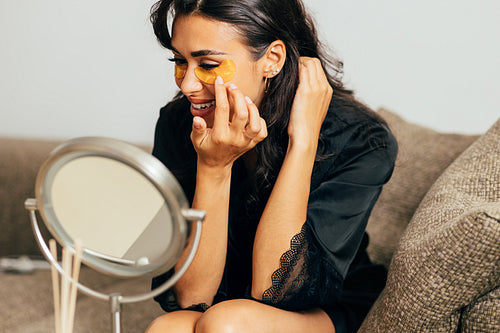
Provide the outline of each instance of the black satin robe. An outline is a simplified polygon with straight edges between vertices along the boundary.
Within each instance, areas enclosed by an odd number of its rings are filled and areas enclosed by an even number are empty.
[[[397,153],[397,143],[388,127],[376,114],[357,104],[351,105],[337,101],[334,96],[328,113],[321,130],[323,155],[328,157],[316,161],[314,166],[306,220],[301,233],[293,238],[289,251],[283,254],[280,268],[274,273],[272,286],[263,296],[262,302],[284,309],[296,311],[319,307],[329,314],[338,332],[354,332],[385,285],[386,272],[382,266],[371,263],[366,253],[368,239],[365,229],[371,211],[385,183],[390,179]],[[238,160],[233,167],[229,215],[229,236],[225,272],[214,303],[237,298],[250,298],[253,239],[265,201],[256,204],[250,199],[255,187],[253,175],[247,171],[243,162]],[[187,100],[182,98],[162,108],[156,129],[153,154],[165,164],[177,177],[189,200],[193,199],[196,168],[196,155],[189,138],[192,121]],[[166,311],[179,310],[171,290],[155,298]],[[170,272],[153,279],[153,287],[158,286],[169,276]],[[193,305],[190,309],[205,311],[207,305]]]

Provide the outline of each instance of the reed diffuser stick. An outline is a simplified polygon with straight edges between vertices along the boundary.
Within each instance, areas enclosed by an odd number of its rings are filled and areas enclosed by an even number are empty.
[[[61,327],[60,300],[59,279],[57,270],[54,265],[51,265],[52,280],[54,308],[55,324],[55,333],[61,333]],[[49,243],[50,251],[56,263],[58,259],[57,252],[56,240],[50,238]]]
[[[81,240],[75,240],[74,249],[75,255],[72,254],[73,250],[67,247],[63,247],[62,252],[62,272],[59,284],[59,273],[53,263],[51,268],[54,303],[55,333],[73,333],[76,306],[77,292],[77,286],[80,273],[82,249],[83,249]],[[50,251],[56,264],[57,262],[57,245],[55,240],[52,238],[49,242]]]
[[[69,278],[71,274],[71,260],[72,254],[68,248],[64,247],[63,249],[62,262],[62,266],[64,273],[61,277],[61,305],[60,303],[61,311],[61,323],[62,333],[67,333],[67,327],[69,304],[70,282]]]
[[[70,293],[68,314],[67,327],[67,332],[72,333],[74,324],[74,320],[76,307],[77,289],[77,284],[79,277],[81,263],[82,247],[82,242],[77,239],[74,244],[75,248],[75,254],[73,258],[72,277],[71,291]]]

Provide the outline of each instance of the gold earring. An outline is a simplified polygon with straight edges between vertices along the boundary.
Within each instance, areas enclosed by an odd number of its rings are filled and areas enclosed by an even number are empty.
[[[271,81],[266,75],[265,79],[264,84],[265,82],[265,88],[264,93],[267,93],[269,89],[270,85],[270,81]]]

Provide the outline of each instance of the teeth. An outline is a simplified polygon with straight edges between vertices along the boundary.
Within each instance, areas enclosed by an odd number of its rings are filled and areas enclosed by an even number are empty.
[[[192,106],[197,109],[205,109],[211,107],[215,105],[215,100],[209,103],[197,104],[192,103]]]

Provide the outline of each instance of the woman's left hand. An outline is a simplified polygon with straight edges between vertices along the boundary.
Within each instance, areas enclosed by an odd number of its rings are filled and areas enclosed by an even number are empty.
[[[328,81],[320,61],[318,58],[301,57],[299,64],[299,83],[293,103],[290,118],[288,129],[288,133],[291,143],[307,144],[311,144],[316,148],[321,127],[327,113],[332,96],[333,90]]]

